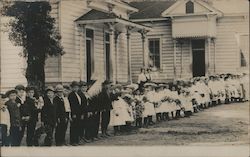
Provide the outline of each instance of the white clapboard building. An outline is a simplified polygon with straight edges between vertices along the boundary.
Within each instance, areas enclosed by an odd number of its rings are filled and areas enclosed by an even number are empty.
[[[46,84],[64,83],[68,83],[74,80],[79,81],[79,80],[88,81],[91,79],[107,79],[117,82],[125,83],[131,81],[136,82],[141,67],[151,67],[153,80],[160,81],[199,76],[221,73],[232,73],[247,72],[249,68],[249,4],[248,0],[159,0],[144,1],[140,0],[135,1],[107,0],[51,0],[52,10],[51,14],[56,20],[56,24],[62,36],[62,44],[66,53],[62,56],[48,58],[46,62]],[[13,87],[17,84],[27,84],[24,74],[26,65],[25,60],[19,55],[22,51],[22,47],[15,47],[8,39],[8,30],[1,31],[0,50],[0,88],[1,92]],[[4,30],[4,25],[9,19],[9,17],[1,17],[1,30]]]

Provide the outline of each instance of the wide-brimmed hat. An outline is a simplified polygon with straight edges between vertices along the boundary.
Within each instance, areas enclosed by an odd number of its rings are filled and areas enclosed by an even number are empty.
[[[59,84],[55,87],[55,91],[58,92],[63,92],[64,90],[64,89],[63,85]]]
[[[45,90],[46,93],[49,91],[55,92],[54,88],[52,86],[48,86]]]
[[[8,91],[7,91],[5,95],[8,97],[9,95],[14,93],[17,94],[17,91],[15,90],[10,90]]]
[[[70,86],[72,87],[79,86],[79,83],[77,81],[73,81]]]
[[[18,90],[25,90],[25,87],[22,85],[20,84],[16,86],[15,89]]]
[[[149,86],[153,87],[157,87],[157,84],[153,83],[146,83],[145,82],[144,87],[149,87]]]

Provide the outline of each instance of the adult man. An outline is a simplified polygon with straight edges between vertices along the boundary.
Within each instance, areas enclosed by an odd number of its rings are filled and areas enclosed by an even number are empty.
[[[69,95],[68,98],[70,103],[71,109],[71,117],[72,119],[70,131],[70,141],[71,145],[77,145],[79,144],[79,140],[81,135],[81,119],[83,119],[83,114],[81,106],[81,98],[78,93],[79,89],[79,83],[75,81],[74,80],[71,84],[72,91]]]
[[[112,104],[112,102],[114,98],[113,94],[109,91],[111,82],[105,81],[104,81],[102,85],[102,89],[99,100],[103,103],[102,104],[101,109],[102,109],[101,116],[101,125],[102,135],[103,137],[110,136],[107,132],[107,130],[110,120],[110,110],[112,110],[113,109]]]

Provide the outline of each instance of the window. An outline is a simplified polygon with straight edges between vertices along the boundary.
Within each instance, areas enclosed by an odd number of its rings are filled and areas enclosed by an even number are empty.
[[[192,1],[188,1],[186,4],[186,12],[187,14],[192,13],[194,13],[194,3]]]
[[[149,46],[149,59],[151,63],[150,62],[150,66],[155,67],[158,69],[160,68],[160,38],[153,38],[148,40]]]
[[[240,57],[240,66],[242,67],[246,67],[249,63],[249,59],[248,61],[249,55],[249,36],[245,34],[243,34],[239,36],[239,41]]]
[[[105,48],[106,58],[106,64],[105,62],[106,66],[106,79],[109,80],[110,80],[110,73],[111,75],[110,68],[110,64],[111,66],[110,61],[110,34],[109,33],[105,33],[105,42],[104,40],[105,44]]]
[[[87,81],[88,83],[91,79],[92,75],[94,71],[94,30],[90,29],[86,29],[86,42],[85,40],[86,44],[86,73]]]

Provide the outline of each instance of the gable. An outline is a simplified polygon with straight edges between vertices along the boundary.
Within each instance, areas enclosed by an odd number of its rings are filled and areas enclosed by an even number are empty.
[[[162,15],[163,17],[174,16],[186,15],[186,4],[191,3],[193,3],[193,13],[189,13],[192,14],[203,14],[214,13],[218,13],[218,10],[214,9],[213,7],[206,3],[200,0],[180,0],[172,6],[163,12]]]

